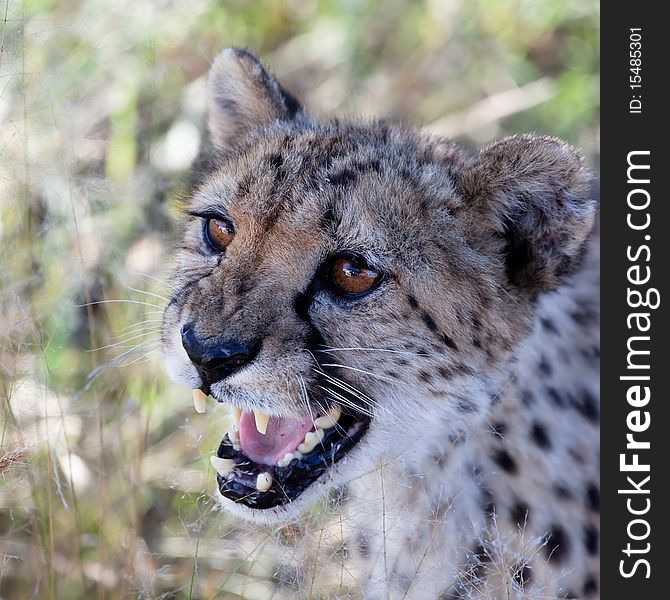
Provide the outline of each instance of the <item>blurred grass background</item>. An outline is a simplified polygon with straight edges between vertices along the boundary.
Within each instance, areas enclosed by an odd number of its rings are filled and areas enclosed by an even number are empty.
[[[211,514],[214,476],[207,460],[225,429],[222,416],[194,414],[189,391],[172,386],[162,372],[155,344],[176,228],[173,217],[182,176],[203,134],[203,80],[213,55],[225,45],[246,46],[258,53],[290,89],[318,114],[385,115],[421,124],[473,147],[510,132],[535,131],[558,135],[581,147],[593,167],[598,167],[598,4],[581,0],[293,0],[289,1],[7,0],[0,2],[0,563],[0,598],[256,598],[285,597],[270,584],[277,571],[271,553],[260,561],[245,529]],[[303,597],[329,594],[313,589]]]

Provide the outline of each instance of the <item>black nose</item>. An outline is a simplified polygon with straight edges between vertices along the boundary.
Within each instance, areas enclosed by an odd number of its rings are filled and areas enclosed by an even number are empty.
[[[196,334],[193,327],[190,323],[183,326],[181,332],[182,344],[188,356],[210,385],[229,376],[247,364],[251,362],[258,352],[260,344],[243,342],[236,340],[223,341],[212,338],[204,339]]]

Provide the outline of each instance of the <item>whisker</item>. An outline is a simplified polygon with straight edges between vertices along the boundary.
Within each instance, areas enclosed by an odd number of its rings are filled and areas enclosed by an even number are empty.
[[[178,289],[177,287],[164,280],[154,276],[148,274],[135,272],[134,273],[130,273],[130,275],[135,275],[143,277],[149,279],[153,280],[175,291]]]
[[[329,367],[342,368],[350,370],[386,381],[393,382],[393,379],[376,374],[369,371],[349,366],[336,363],[322,363],[322,366]]]
[[[377,402],[350,384],[336,377],[321,371],[318,371],[324,378],[346,392],[350,393],[362,401],[372,406],[378,406]]]
[[[102,346],[92,349],[84,349],[84,352],[95,352],[110,348],[117,347],[131,347],[124,344],[126,344],[131,341],[145,336],[159,333],[159,329],[154,330],[143,331],[125,339],[120,339],[116,342]]]
[[[122,281],[121,280],[122,285],[128,289],[132,291],[156,298],[161,300],[167,303],[169,299],[161,295],[153,293],[148,291],[135,288],[129,285]]]
[[[314,422],[315,418],[311,409],[309,402],[309,398],[303,376],[299,374],[298,379],[301,390],[301,398],[303,401],[306,408],[310,415],[313,425],[316,427]]]
[[[314,351],[321,353],[332,353],[342,351],[360,351],[379,352],[413,356],[419,355],[421,353],[417,352],[401,351],[383,348],[361,347],[325,347],[325,349],[318,349]]]
[[[131,365],[136,363],[147,362],[151,359],[151,352],[158,349],[158,346],[152,348],[148,348],[144,354],[129,362],[117,365],[120,368],[127,367]]]
[[[136,300],[124,299],[109,299],[107,300],[93,301],[82,304],[78,304],[72,305],[76,308],[84,308],[89,306],[105,304],[116,303],[120,303],[135,304],[147,306],[158,309],[161,313],[162,311],[158,305]]]
[[[110,369],[122,363],[125,358],[132,353],[140,350],[144,350],[148,352],[152,350],[157,349],[160,345],[153,340],[147,340],[140,343],[107,362],[97,367],[88,375],[84,384],[77,395],[80,396],[85,393],[96,379]],[[151,343],[155,344],[155,348],[147,347]]]
[[[326,393],[330,397],[336,401],[344,407],[348,407],[355,411],[360,413],[370,418],[374,417],[372,411],[366,408],[356,404],[352,402],[348,399],[340,394],[329,388],[319,385],[318,387]]]
[[[125,326],[127,327],[123,327],[120,331],[125,331],[127,330],[136,328],[137,326],[149,323],[162,323],[164,319],[146,319],[141,321]]]
[[[322,369],[321,365],[311,351],[307,350],[307,351],[311,356],[317,367],[316,371],[334,384],[357,397],[359,399],[373,406],[378,406],[375,400],[365,394],[352,385],[331,374],[327,373]]]

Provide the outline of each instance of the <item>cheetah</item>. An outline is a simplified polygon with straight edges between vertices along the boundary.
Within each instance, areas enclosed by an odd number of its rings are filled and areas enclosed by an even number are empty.
[[[497,140],[474,153],[416,128],[384,121],[320,120],[310,114],[249,50],[227,48],[213,61],[207,84],[209,140],[192,167],[183,234],[161,333],[166,370],[174,380],[193,389],[196,409],[204,412],[208,396],[231,407],[230,425],[212,459],[222,508],[234,517],[269,528],[300,522],[319,505],[342,532],[341,548],[323,559],[343,565],[348,580],[334,587],[318,583],[319,597],[418,599],[599,598],[599,339],[598,236],[592,178],[577,150],[553,137],[524,134]]]

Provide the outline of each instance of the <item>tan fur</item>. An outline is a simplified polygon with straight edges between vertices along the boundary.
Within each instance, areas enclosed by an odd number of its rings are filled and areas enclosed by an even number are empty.
[[[236,236],[224,254],[213,253],[204,247],[201,217],[187,217],[174,283],[177,290],[165,314],[163,338],[169,373],[183,384],[198,388],[202,383],[180,344],[178,331],[185,322],[193,322],[198,334],[209,339],[263,340],[254,362],[210,388],[217,400],[282,416],[305,414],[304,389],[314,412],[330,401],[318,388],[314,361],[340,363],[347,383],[371,398],[372,426],[359,444],[293,505],[264,511],[230,509],[258,522],[294,522],[325,491],[348,483],[346,499],[332,518],[347,521],[345,562],[350,578],[345,586],[362,598],[418,598],[597,597],[597,553],[589,536],[597,526],[597,513],[585,498],[597,481],[597,380],[597,263],[586,245],[596,209],[589,195],[589,176],[577,151],[555,138],[524,135],[499,141],[474,154],[410,128],[383,123],[315,122],[249,52],[230,49],[217,58],[209,78],[209,119],[213,142],[195,166],[189,211],[200,213],[215,209],[235,224]],[[315,282],[325,260],[342,250],[359,253],[388,276],[379,287],[358,301],[343,301]],[[308,345],[315,330],[332,350],[319,355]],[[528,520],[517,524],[519,507],[528,506]],[[308,307],[306,316],[295,307],[302,302]],[[494,591],[505,584],[511,594]]]

